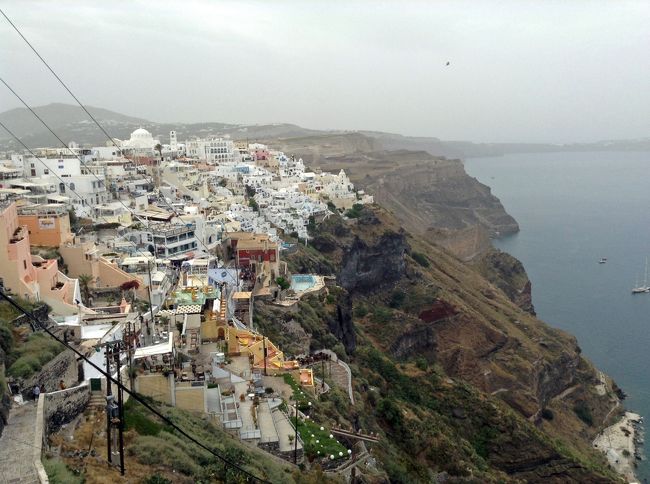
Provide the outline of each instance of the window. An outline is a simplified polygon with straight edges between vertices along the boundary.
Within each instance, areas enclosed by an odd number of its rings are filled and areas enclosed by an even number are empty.
[[[49,169],[44,169],[44,173],[45,175],[49,175]]]
[[[31,169],[31,175],[32,177],[36,176],[36,171],[35,169]]]
[[[72,181],[70,184],[69,182],[69,187],[71,190],[75,190],[75,185]]]
[[[27,264],[26,260],[23,260],[24,268],[25,269],[27,269]]]
[[[59,189],[60,193],[65,193],[65,185],[62,181],[59,185]]]

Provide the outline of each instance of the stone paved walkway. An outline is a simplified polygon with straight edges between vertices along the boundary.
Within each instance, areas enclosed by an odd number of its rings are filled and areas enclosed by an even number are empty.
[[[36,413],[37,406],[33,401],[22,406],[14,407],[10,410],[8,422],[0,438],[0,484],[32,484],[40,482],[33,463]]]

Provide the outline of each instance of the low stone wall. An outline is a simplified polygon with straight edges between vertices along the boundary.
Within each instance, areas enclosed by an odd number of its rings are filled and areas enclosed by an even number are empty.
[[[71,421],[77,416],[84,411],[91,397],[90,384],[86,381],[78,386],[71,388],[45,394],[43,418],[44,432],[43,438],[46,439],[49,435],[57,430],[63,425]]]
[[[33,310],[32,313],[37,319],[45,324],[47,324],[49,316],[48,315],[50,310],[47,305],[41,305]],[[30,316],[22,314],[14,319],[12,322],[13,326],[29,325],[33,327],[34,323]]]
[[[286,461],[293,463],[294,459],[294,450],[286,451],[281,451],[279,447],[279,442],[275,441],[276,442],[262,442],[258,443],[258,447],[267,452]],[[299,464],[303,463],[304,459],[304,450],[302,447],[297,450],[296,458],[297,456],[297,463]]]
[[[41,458],[43,445],[46,445],[44,409],[45,405],[45,394],[40,394],[37,406],[37,411],[36,415],[34,441],[33,448],[33,452],[32,456],[35,469],[41,484],[45,484],[49,483],[49,479],[43,466]]]
[[[62,379],[66,387],[72,387],[76,386],[79,380],[79,367],[75,353],[69,350],[65,350],[45,365],[40,372],[23,382],[22,387],[23,398],[28,399],[33,398],[32,394],[32,390],[35,385],[44,386],[45,393],[52,392],[59,389],[60,382]]]

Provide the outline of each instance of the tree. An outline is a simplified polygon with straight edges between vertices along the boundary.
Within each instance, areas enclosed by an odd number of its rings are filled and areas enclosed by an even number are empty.
[[[74,209],[71,207],[68,211],[70,225],[72,230],[75,232],[80,228],[80,222],[78,218]]]
[[[162,145],[159,143],[155,145],[154,150],[159,152],[160,158],[162,162]]]
[[[127,281],[122,284],[121,283],[120,289],[123,291],[133,290],[132,302],[136,300],[136,295],[135,291],[140,287],[140,283],[137,280],[133,279],[134,280]]]
[[[285,290],[289,288],[290,287],[290,283],[284,278],[282,277],[278,277],[276,280],[276,284],[282,289],[280,290]]]
[[[82,274],[78,277],[82,299],[82,300],[85,305],[89,305],[90,297],[90,288],[89,286],[93,279],[91,275],[86,274]]]

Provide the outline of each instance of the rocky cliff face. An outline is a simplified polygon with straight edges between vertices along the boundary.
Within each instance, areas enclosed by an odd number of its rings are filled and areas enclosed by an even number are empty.
[[[478,271],[482,275],[489,281],[501,290],[518,306],[528,313],[535,315],[535,311],[532,302],[532,285],[522,264],[519,260],[507,253],[494,249],[486,252],[473,261],[473,265]]]
[[[500,473],[503,480],[522,479],[531,482],[612,482],[599,455],[593,454],[589,443],[599,428],[583,423],[573,410],[578,403],[586,401],[595,422],[601,422],[617,400],[614,394],[599,395],[592,390],[598,379],[595,369],[582,357],[575,338],[547,326],[533,317],[528,282],[520,262],[496,251],[480,260],[481,268],[469,266],[423,238],[403,231],[401,221],[378,207],[366,207],[360,221],[346,221],[334,215],[320,226],[318,232],[327,261],[338,270],[337,283],[347,289],[337,296],[337,317],[323,316],[327,331],[350,348],[349,335],[356,333],[355,349],[350,361],[364,391],[358,398],[366,401],[364,428],[378,426],[397,440],[392,450],[416,467],[407,456],[420,455],[420,462],[457,476],[463,473],[454,463],[472,461],[460,449],[423,429],[423,421],[461,443],[465,438],[495,473],[478,480],[487,483]],[[299,260],[318,259],[317,249],[311,247],[291,256]],[[549,443],[548,436],[562,440],[580,459]],[[556,420],[541,422],[541,410],[551,408]],[[432,362],[442,369],[442,376],[425,369]],[[395,436],[406,427],[417,439]],[[378,402],[365,382],[369,382],[384,400]],[[395,401],[398,409],[394,412],[385,400]],[[352,314],[342,309],[348,306],[351,298]],[[320,311],[320,303],[314,301],[314,311]],[[391,463],[396,456],[392,455],[384,462]],[[442,461],[451,463],[449,467],[441,466]],[[483,271],[493,282],[478,273]],[[464,384],[473,390],[461,390]]]
[[[336,317],[328,319],[328,329],[343,345],[348,354],[353,354],[356,348],[356,335],[353,321],[352,310],[352,298],[347,294],[340,298],[336,308]]]
[[[374,244],[370,245],[356,236],[345,253],[337,279],[338,283],[348,291],[361,291],[374,290],[398,280],[402,277],[406,266],[404,256],[406,249],[406,241],[404,233],[386,232]]]
[[[491,193],[490,188],[467,175],[461,161],[435,157],[424,151],[383,151],[379,140],[355,133],[305,138],[276,140],[273,144],[284,151],[301,157],[313,168],[317,167],[329,171],[344,169],[356,186],[372,194],[380,205],[394,213],[409,232],[427,237],[430,241],[440,244],[464,260],[468,260],[490,248],[489,237],[519,231],[516,221],[506,213],[499,200]]]

